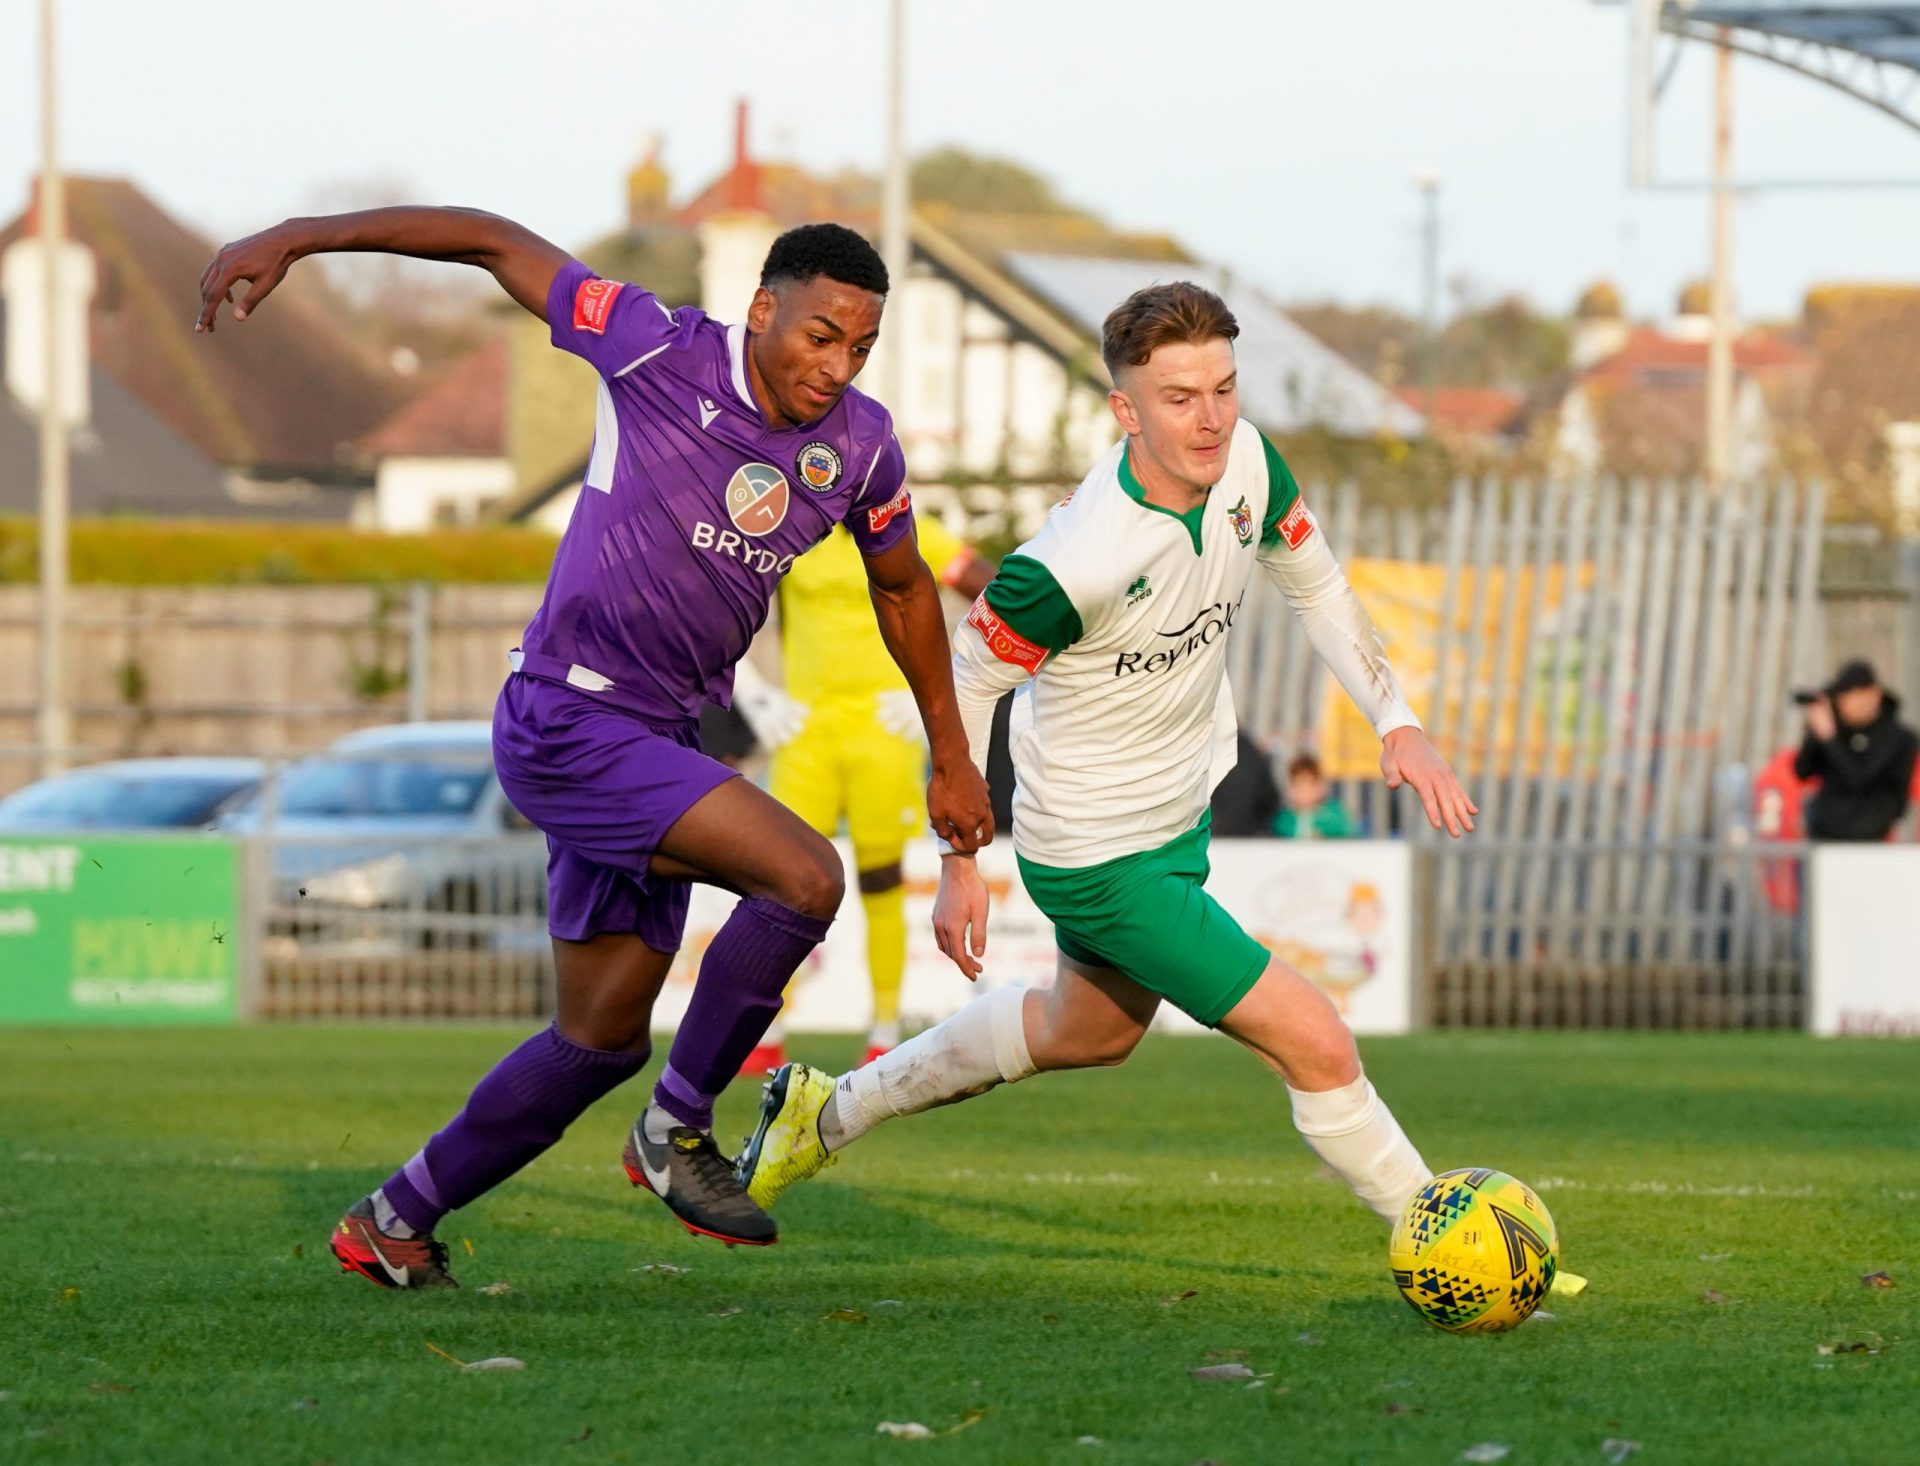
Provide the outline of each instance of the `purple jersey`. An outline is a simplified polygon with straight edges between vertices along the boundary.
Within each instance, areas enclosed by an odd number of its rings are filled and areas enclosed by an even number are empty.
[[[546,300],[552,343],[591,362],[601,376],[594,444],[582,491],[556,555],[542,605],[526,631],[521,671],[580,689],[653,722],[693,720],[705,700],[730,703],[733,667],[763,623],[779,582],[795,559],[845,522],[864,555],[878,554],[912,532],[902,455],[886,409],[852,388],[814,424],[770,431],[752,395],[745,362],[746,332],[688,306],[672,311],[639,286],[601,280],[577,260],[558,271]]]

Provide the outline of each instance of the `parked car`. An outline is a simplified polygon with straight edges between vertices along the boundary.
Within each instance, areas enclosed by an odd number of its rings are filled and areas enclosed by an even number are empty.
[[[91,829],[205,829],[212,825],[223,808],[250,795],[258,786],[264,770],[260,759],[184,756],[147,758],[103,763],[44,778],[0,800],[0,831],[15,832]]]
[[[455,933],[477,934],[480,918],[544,911],[546,850],[543,843],[506,799],[492,766],[490,724],[475,721],[415,723],[365,729],[339,739],[323,753],[290,764],[246,802],[223,816],[220,829],[238,835],[264,834],[270,841],[277,902],[319,913],[326,908],[431,913],[469,920],[425,920],[417,925],[420,941],[433,945]]]

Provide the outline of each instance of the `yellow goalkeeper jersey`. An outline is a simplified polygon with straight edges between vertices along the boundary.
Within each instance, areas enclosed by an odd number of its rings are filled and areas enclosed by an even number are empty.
[[[862,558],[846,528],[837,525],[826,540],[797,559],[781,585],[779,596],[785,688],[789,695],[810,706],[829,700],[869,698],[882,691],[906,688],[906,681],[887,650],[878,629]],[[963,571],[973,552],[929,515],[916,519],[919,550],[942,586],[949,584]]]

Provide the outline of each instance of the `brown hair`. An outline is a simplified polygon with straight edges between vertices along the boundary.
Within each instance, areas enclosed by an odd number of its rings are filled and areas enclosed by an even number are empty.
[[[1222,337],[1232,342],[1239,334],[1238,322],[1221,297],[1204,287],[1185,281],[1151,285],[1133,293],[1106,317],[1102,331],[1102,356],[1109,373],[1116,375],[1124,367],[1144,365],[1158,347],[1170,344],[1199,343]]]
[[[1310,753],[1302,753],[1291,759],[1287,766],[1287,775],[1290,780],[1303,774],[1318,778],[1322,778],[1322,768],[1318,759]]]

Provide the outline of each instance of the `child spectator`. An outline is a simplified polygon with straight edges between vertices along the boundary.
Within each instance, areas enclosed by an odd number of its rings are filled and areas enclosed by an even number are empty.
[[[1283,838],[1353,838],[1357,833],[1351,820],[1337,800],[1330,797],[1330,788],[1317,758],[1310,754],[1299,754],[1287,766],[1287,804],[1274,819],[1274,833]]]

